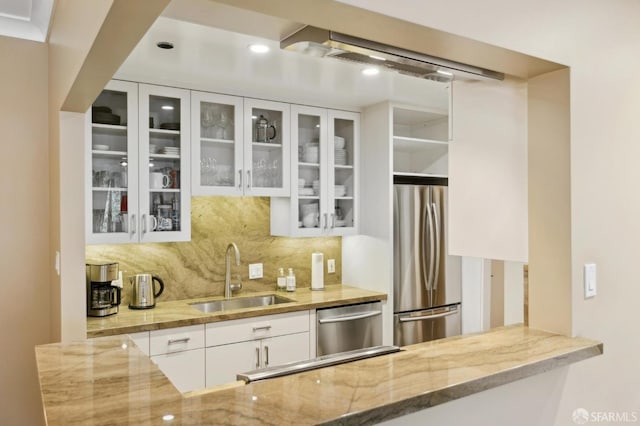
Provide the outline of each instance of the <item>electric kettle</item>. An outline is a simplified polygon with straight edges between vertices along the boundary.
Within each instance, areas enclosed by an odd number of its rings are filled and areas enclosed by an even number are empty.
[[[161,295],[164,289],[164,283],[160,277],[149,274],[138,274],[128,277],[132,286],[131,301],[129,305],[129,309],[150,309],[155,307],[155,298]],[[155,285],[156,281],[159,285],[159,289],[156,291]]]

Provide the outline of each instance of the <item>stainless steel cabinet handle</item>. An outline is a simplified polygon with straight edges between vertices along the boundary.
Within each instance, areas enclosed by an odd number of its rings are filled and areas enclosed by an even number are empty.
[[[435,202],[431,204],[434,219],[435,227],[435,234],[434,238],[436,243],[435,260],[435,267],[434,278],[432,284],[433,289],[437,290],[438,281],[439,275],[439,268],[441,251],[440,238],[440,222]]]
[[[332,213],[330,214],[331,218],[331,228],[335,228],[335,221],[336,221],[335,217],[335,213]]]
[[[142,214],[141,219],[141,227],[142,233],[146,233],[147,231],[147,225],[146,218],[146,214]]]
[[[256,347],[256,369],[259,368],[260,368],[260,351],[258,347]]]
[[[239,176],[238,185],[238,189],[242,189],[242,181],[243,176],[242,169],[240,169],[238,170]]]
[[[329,226],[328,221],[328,214],[326,213],[324,213],[324,229],[328,229]]]
[[[251,170],[247,170],[247,183],[246,187],[250,189],[252,185],[251,178]]]
[[[255,332],[261,330],[269,330],[271,329],[271,325],[267,325],[265,326],[253,327],[253,332]]]
[[[319,319],[318,322],[321,324],[341,322],[356,320],[376,316],[381,314],[381,311],[372,311],[359,314],[353,315]]]
[[[269,350],[268,346],[265,345],[264,349],[265,353],[265,366],[266,368],[269,364]]]
[[[186,343],[190,341],[190,337],[182,337],[184,338],[171,339],[167,340],[169,345],[179,343]]]
[[[402,317],[398,320],[401,322],[409,322],[427,320],[435,319],[444,317],[459,313],[458,309],[453,311],[443,312],[445,313],[427,315],[416,317]]]

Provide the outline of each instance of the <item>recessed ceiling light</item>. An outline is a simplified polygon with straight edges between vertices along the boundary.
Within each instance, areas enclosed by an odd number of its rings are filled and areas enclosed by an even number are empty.
[[[374,67],[370,67],[366,68],[361,71],[363,75],[368,76],[373,76],[379,74],[380,70],[378,68]]]
[[[382,61],[386,61],[386,59],[382,57],[374,55],[369,55],[370,58]]]
[[[451,77],[453,76],[453,73],[446,71],[438,69],[436,72],[442,75],[448,76]]]
[[[174,47],[173,43],[165,41],[162,41],[157,43],[157,47],[158,47],[162,49],[173,49]]]
[[[270,50],[269,47],[263,44],[253,44],[249,45],[250,52],[261,54],[266,53]]]
[[[172,110],[175,108],[171,105],[162,105],[161,109],[162,108],[164,110]]]

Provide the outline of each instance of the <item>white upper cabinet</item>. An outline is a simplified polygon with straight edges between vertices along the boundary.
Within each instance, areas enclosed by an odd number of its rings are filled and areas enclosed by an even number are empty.
[[[202,92],[192,92],[192,163],[193,195],[200,195],[289,196],[290,191],[289,136],[289,104]]]
[[[359,114],[297,105],[291,105],[292,122],[291,175],[292,189],[290,198],[271,198],[271,234],[304,237],[339,235],[349,235],[357,232],[358,218],[358,180]]]
[[[137,223],[138,203],[138,84],[119,81],[110,81],[86,115],[86,140],[88,144],[85,154],[85,203],[86,238],[88,244],[107,244],[137,242],[139,238]]]
[[[191,232],[190,211],[190,101],[190,94],[188,90],[141,84],[139,88],[140,123],[139,128],[139,200],[141,231],[141,242],[189,241]]]
[[[239,97],[192,91],[191,95],[192,169],[192,183],[193,195],[242,195],[244,189],[242,184],[244,163],[243,154],[243,99]]]
[[[290,109],[289,104],[269,101],[244,98],[244,191],[245,195],[288,197],[290,193]]]
[[[87,178],[86,187],[86,203],[87,244],[106,244],[140,242],[186,241],[190,239],[190,184],[189,91],[178,89],[111,80],[97,99],[87,115],[87,139],[91,146],[86,155]]]

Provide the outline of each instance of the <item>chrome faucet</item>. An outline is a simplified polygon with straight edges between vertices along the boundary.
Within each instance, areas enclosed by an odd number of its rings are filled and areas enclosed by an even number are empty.
[[[242,287],[242,283],[240,282],[236,284],[231,284],[231,259],[230,255],[232,248],[235,252],[236,267],[240,265],[240,253],[238,248],[236,244],[232,242],[228,246],[226,250],[226,255],[225,288],[225,292],[224,296],[226,300],[232,297],[232,291],[236,290],[240,290]]]

